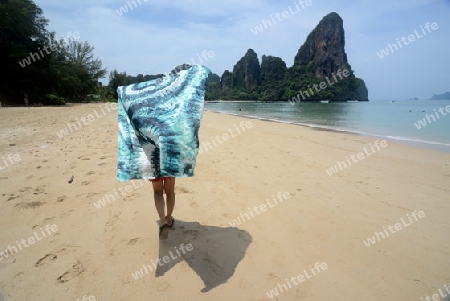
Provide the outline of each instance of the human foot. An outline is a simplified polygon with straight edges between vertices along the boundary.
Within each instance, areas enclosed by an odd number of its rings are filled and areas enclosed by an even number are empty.
[[[166,215],[166,220],[168,225],[169,225],[170,228],[172,228],[173,224],[174,226],[175,220],[172,216],[171,219],[170,225],[168,222],[167,217]]]
[[[167,224],[165,224],[160,227],[159,228],[159,239],[167,239],[168,237],[170,226]]]

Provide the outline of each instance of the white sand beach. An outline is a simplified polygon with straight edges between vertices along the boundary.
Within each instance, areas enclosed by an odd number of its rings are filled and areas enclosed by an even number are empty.
[[[450,153],[419,149],[389,141],[382,148],[374,138],[311,129],[294,125],[263,121],[209,112],[204,112],[200,132],[200,143],[212,143],[198,156],[195,177],[176,179],[175,225],[167,240],[160,241],[151,185],[144,181],[116,182],[117,149],[117,111],[101,113],[104,104],[85,104],[68,107],[0,108],[0,175],[2,208],[0,212],[0,251],[11,250],[0,261],[0,288],[6,301],[41,300],[149,300],[270,300],[270,293],[274,300],[417,300],[443,292],[450,283],[450,243],[448,239],[450,203]],[[95,111],[99,116],[63,135],[60,131]],[[326,171],[340,161],[348,164],[330,176]]]

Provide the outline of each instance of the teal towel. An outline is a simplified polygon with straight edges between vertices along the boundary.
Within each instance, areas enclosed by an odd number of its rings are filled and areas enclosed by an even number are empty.
[[[199,146],[199,140],[198,136],[201,118],[203,113],[206,80],[210,72],[209,68],[199,65],[183,65],[176,68],[171,74],[154,80],[118,87],[118,160],[117,175],[118,181],[126,181],[134,179],[151,179],[163,177],[193,177]]]

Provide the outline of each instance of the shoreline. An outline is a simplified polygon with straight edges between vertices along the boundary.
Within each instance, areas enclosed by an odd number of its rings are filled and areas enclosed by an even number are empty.
[[[324,131],[338,133],[344,133],[352,135],[375,138],[389,140],[398,143],[416,148],[429,150],[447,153],[450,153],[450,144],[447,143],[430,141],[416,139],[403,137],[397,137],[380,135],[363,132],[352,131],[350,130],[339,129],[321,125],[310,124],[286,121],[249,115],[245,115],[219,111],[215,111],[208,109],[204,109],[205,111],[239,117],[283,124],[291,124],[318,131]]]

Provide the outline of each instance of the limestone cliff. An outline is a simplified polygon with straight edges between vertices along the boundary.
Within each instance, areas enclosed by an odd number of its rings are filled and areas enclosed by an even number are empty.
[[[368,93],[366,85],[362,79],[356,78],[345,53],[345,37],[342,17],[333,12],[324,17],[307,37],[305,43],[300,47],[294,60],[294,65],[288,68],[283,60],[278,57],[262,55],[261,66],[257,55],[253,49],[248,49],[246,53],[233,67],[233,72],[226,70],[220,79],[220,83],[208,81],[206,99],[228,99],[274,101],[288,100],[302,92],[306,97],[300,101],[316,101],[325,99],[335,101],[357,100],[368,101]],[[342,74],[346,70],[345,77],[336,77],[338,73]],[[325,88],[310,90],[311,87],[323,87],[325,83]]]
[[[261,70],[258,58],[256,54],[253,49],[249,49],[246,53],[236,64],[233,69],[233,87],[244,87],[248,89],[255,89],[259,85],[261,78]]]
[[[340,69],[342,70],[346,69],[350,71],[350,67],[347,61],[347,56],[344,49],[345,45],[345,38],[343,25],[343,21],[339,15],[333,12],[324,17],[315,28],[308,36],[305,42],[300,48],[294,60],[294,64],[314,62],[313,68],[315,76],[318,78],[330,77]]]

